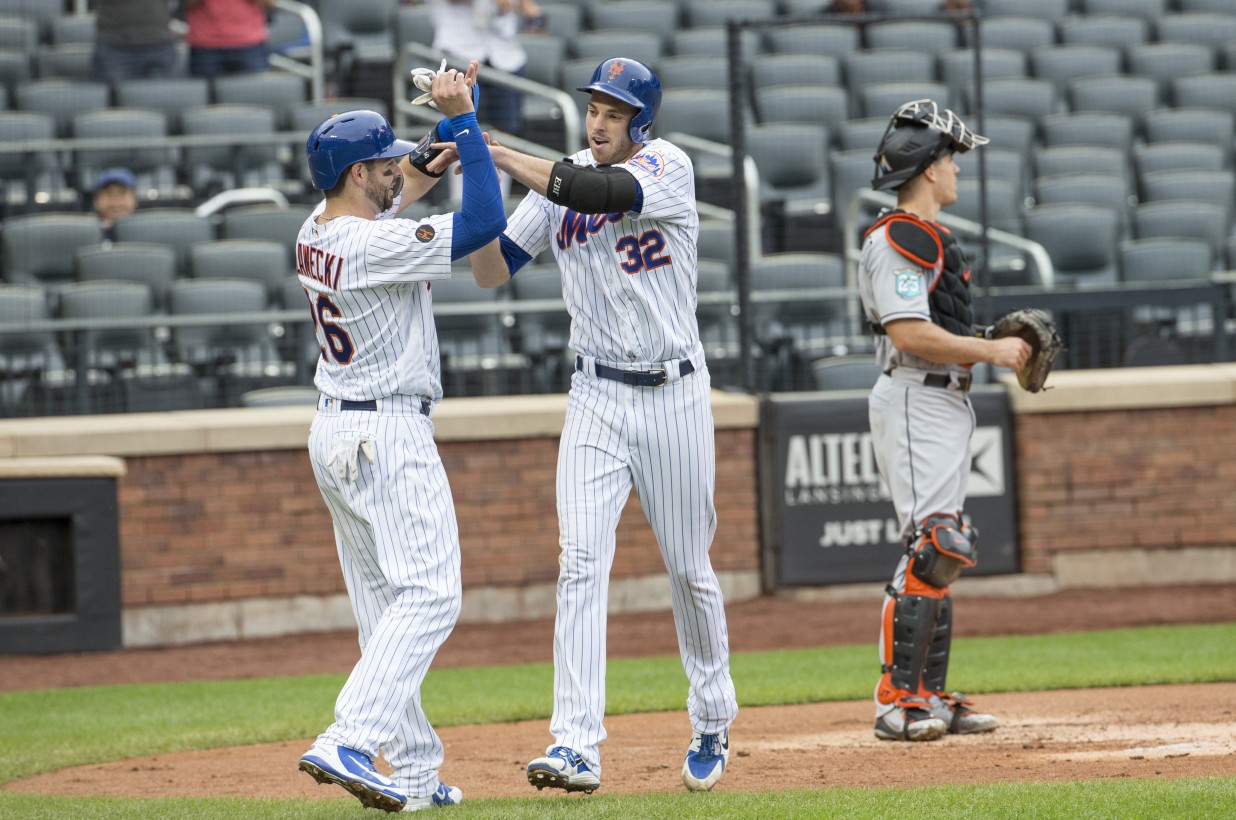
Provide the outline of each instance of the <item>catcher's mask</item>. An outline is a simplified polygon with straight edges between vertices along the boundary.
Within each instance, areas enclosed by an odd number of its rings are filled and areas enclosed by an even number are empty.
[[[313,186],[319,190],[329,190],[337,184],[342,174],[353,164],[366,160],[396,158],[412,153],[416,147],[413,143],[397,139],[388,121],[381,114],[366,110],[353,110],[332,116],[313,129],[306,142],[306,153]]]
[[[905,103],[893,114],[883,135],[874,158],[876,169],[871,185],[876,190],[895,189],[916,176],[947,152],[962,153],[990,142],[987,138],[970,131],[956,114],[948,109],[939,109],[936,103],[928,98]]]
[[[654,72],[646,65],[636,60],[618,57],[607,60],[598,65],[587,85],[577,87],[578,91],[603,93],[636,108],[636,112],[629,125],[629,136],[633,143],[639,144],[648,140],[662,97],[661,83]]]

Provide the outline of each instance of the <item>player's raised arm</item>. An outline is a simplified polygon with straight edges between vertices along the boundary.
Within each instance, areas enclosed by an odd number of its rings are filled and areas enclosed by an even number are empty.
[[[462,258],[491,242],[506,225],[498,176],[476,117],[473,93],[478,67],[477,61],[471,61],[466,74],[450,69],[439,71],[432,80],[430,93],[435,104],[448,118],[437,126],[438,132],[449,131],[459,156],[463,177],[462,206],[454,215],[451,255],[453,260]]]

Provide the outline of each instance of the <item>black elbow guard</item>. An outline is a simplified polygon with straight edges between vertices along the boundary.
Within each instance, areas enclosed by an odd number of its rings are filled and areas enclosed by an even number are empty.
[[[552,202],[566,207],[580,214],[597,214],[624,213],[634,207],[640,189],[633,175],[624,168],[612,166],[577,166],[569,162],[562,161],[554,164],[551,173],[546,197]]]

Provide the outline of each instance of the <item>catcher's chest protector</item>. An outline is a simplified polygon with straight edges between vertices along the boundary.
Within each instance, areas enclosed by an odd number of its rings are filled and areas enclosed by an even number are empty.
[[[882,217],[869,229],[868,234],[885,225],[889,243],[893,248],[915,264],[933,271],[934,278],[929,284],[929,304],[932,321],[946,330],[957,335],[972,336],[974,332],[969,281],[971,273],[964,253],[952,234],[942,226],[927,222],[902,210],[893,210]]]

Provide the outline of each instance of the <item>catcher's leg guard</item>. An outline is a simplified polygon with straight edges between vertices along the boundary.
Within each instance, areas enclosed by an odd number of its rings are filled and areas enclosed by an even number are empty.
[[[896,593],[890,585],[883,626],[883,656],[882,675],[876,689],[877,710],[875,732],[877,738],[885,740],[931,741],[947,733],[948,722],[932,714],[930,701],[918,694],[919,682],[923,674],[940,600],[932,596]]]
[[[939,599],[938,613],[927,651],[922,677],[922,686],[929,692],[943,692],[945,689],[951,644],[952,618],[951,595],[945,595]]]
[[[963,569],[977,564],[977,532],[971,528],[967,528],[974,533],[973,538],[965,531],[957,515],[938,513],[927,517],[914,535],[915,540],[910,547],[911,558],[909,572],[928,587],[943,589],[957,579]]]

